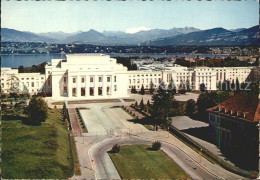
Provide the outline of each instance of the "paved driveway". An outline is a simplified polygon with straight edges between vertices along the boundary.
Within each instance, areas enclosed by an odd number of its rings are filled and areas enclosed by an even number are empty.
[[[187,116],[175,116],[177,117],[172,117],[172,125],[178,129],[181,130],[182,130],[193,128],[206,127],[210,126],[208,124],[200,121],[197,121],[192,119]]]
[[[100,135],[111,134],[116,135],[133,133],[144,132],[148,131],[145,127],[139,124],[135,124],[131,122],[127,121],[132,119],[133,118],[120,108],[98,107],[93,107],[89,110],[80,110],[81,115],[89,133],[84,134],[87,135]]]

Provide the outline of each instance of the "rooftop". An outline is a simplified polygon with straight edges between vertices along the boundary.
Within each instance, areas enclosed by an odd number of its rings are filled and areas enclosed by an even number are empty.
[[[259,96],[252,96],[240,94],[238,94],[234,96],[221,103],[220,104],[208,109],[207,110],[211,112],[216,112],[221,114],[222,115],[230,117],[234,117],[238,119],[247,121],[252,122],[259,122],[260,107],[260,103],[258,97]]]

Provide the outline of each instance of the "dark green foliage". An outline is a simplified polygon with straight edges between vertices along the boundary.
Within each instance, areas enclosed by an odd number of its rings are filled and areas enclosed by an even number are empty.
[[[181,89],[177,91],[181,94],[186,94],[187,91],[185,89]]]
[[[160,141],[156,141],[152,143],[152,149],[156,151],[160,150],[161,146],[161,142]]]
[[[113,145],[113,146],[111,150],[112,153],[119,153],[120,151],[120,146],[117,144]]]
[[[114,57],[117,59],[117,63],[123,64],[122,65],[127,67],[129,71],[130,70],[137,70],[137,68],[136,64],[132,64],[131,61],[131,59],[134,59],[134,57]]]
[[[145,106],[144,105],[143,98],[140,102],[139,106],[140,110],[144,110]]]
[[[192,99],[191,99],[187,101],[186,104],[186,115],[191,116],[195,114],[196,108],[196,102]]]
[[[204,83],[201,83],[200,86],[200,90],[201,92],[205,92],[206,91],[206,87]]]
[[[198,60],[195,62],[190,62],[180,58],[175,61],[175,65],[176,64],[183,66],[189,67],[196,66],[202,66],[206,65],[208,67],[242,67],[251,66],[253,65],[245,61],[241,61],[235,58],[227,57],[222,60],[218,59],[208,59],[207,58],[206,63],[202,60]]]
[[[152,81],[151,80],[150,85],[149,93],[152,94],[154,93],[154,85]]]
[[[187,90],[186,84],[182,81],[181,80],[180,85],[178,92],[181,94],[186,94]]]
[[[206,109],[210,108],[224,101],[230,97],[234,94],[226,91],[220,91],[218,92],[214,91],[212,92],[205,92],[200,94],[197,101],[196,106],[197,104],[197,112],[198,116],[202,119],[207,119],[207,113]]]
[[[143,95],[145,94],[145,90],[143,84],[142,85],[141,89],[140,94]]]
[[[171,93],[173,95],[177,94],[176,93],[176,87],[174,83],[173,79],[172,79],[169,84],[168,87],[167,91],[169,92],[167,93]]]
[[[19,66],[18,71],[20,73],[31,73],[36,72],[45,73],[45,66],[47,63],[48,62],[44,62],[38,65],[34,65],[30,67]]]
[[[138,108],[138,104],[136,100],[134,107],[137,108]]]
[[[136,88],[134,87],[136,86],[132,86],[131,93],[136,94],[137,92]]]
[[[166,123],[167,117],[169,113],[171,108],[172,108],[172,98],[173,96],[169,93],[167,93],[164,89],[160,87],[157,93],[153,95],[153,102],[154,102],[151,108],[151,114],[154,121],[158,123]]]
[[[43,98],[39,97],[32,97],[30,100],[28,108],[27,107],[28,113],[28,123],[34,125],[40,125],[42,121],[44,123],[47,117],[48,106],[47,105]]]

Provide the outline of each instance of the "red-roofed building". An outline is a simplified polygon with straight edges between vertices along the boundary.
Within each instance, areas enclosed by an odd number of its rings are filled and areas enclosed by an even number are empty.
[[[245,159],[245,164],[251,164],[253,168],[257,162],[258,164],[258,137],[259,139],[258,127],[260,115],[260,104],[258,96],[253,96],[238,94],[211,108],[207,109],[209,116],[209,136],[213,139],[220,149],[237,158],[238,161],[243,162]]]

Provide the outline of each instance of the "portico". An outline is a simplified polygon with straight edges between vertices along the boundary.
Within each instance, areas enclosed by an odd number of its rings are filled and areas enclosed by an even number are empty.
[[[78,54],[76,55],[67,55],[67,60],[61,60],[58,62],[54,61],[45,68],[47,69],[51,69],[52,82],[53,84],[52,93],[53,99],[95,99],[114,98],[127,97],[127,81],[124,80],[127,78],[127,68],[120,64],[117,64],[115,59],[111,58],[108,56],[101,54],[90,54],[86,55],[82,54]],[[120,88],[117,87],[120,83]]]

